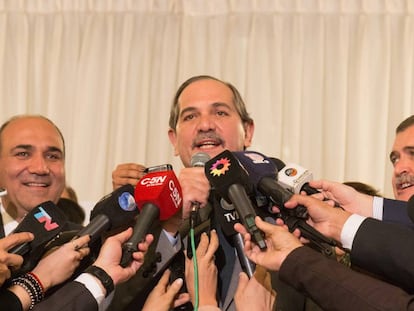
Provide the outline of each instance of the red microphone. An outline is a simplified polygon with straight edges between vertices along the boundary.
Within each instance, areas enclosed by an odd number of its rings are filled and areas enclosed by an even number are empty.
[[[140,212],[134,227],[132,236],[123,246],[123,253],[121,261],[121,266],[125,267],[132,261],[132,253],[138,251],[138,243],[144,240],[152,225],[156,219],[163,220],[167,220],[178,212],[182,207],[182,190],[177,178],[172,170],[166,170],[146,174],[139,182],[136,187],[134,194],[136,203]]]

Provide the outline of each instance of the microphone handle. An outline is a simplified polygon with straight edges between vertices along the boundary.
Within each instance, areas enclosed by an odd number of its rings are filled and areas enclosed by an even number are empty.
[[[79,231],[73,239],[75,239],[83,236],[88,235],[90,236],[90,240],[89,244],[91,244],[100,237],[102,233],[108,230],[109,230],[111,224],[110,220],[108,216],[104,214],[99,214],[91,220],[89,224]]]
[[[122,248],[123,250],[120,265],[125,268],[131,263],[132,259],[132,254],[138,251],[138,243],[144,240],[146,235],[149,231],[151,227],[155,220],[159,218],[160,213],[159,209],[155,204],[151,203],[145,203],[138,217],[133,229],[133,233],[129,240],[124,244]]]
[[[232,240],[237,252],[237,255],[239,259],[241,266],[243,270],[248,276],[250,278],[252,277],[254,273],[255,267],[254,263],[250,261],[247,257],[244,252],[244,244],[243,239],[240,233],[238,233],[232,236]]]
[[[265,250],[267,247],[264,239],[264,235],[257,227],[254,219],[256,215],[254,208],[243,186],[239,184],[232,184],[228,189],[229,197],[238,214],[241,221],[251,235],[254,242],[258,245],[261,250]]]
[[[25,242],[12,248],[7,252],[11,254],[16,254],[22,256],[23,256],[29,252],[30,252],[31,248],[30,244],[29,242]]]

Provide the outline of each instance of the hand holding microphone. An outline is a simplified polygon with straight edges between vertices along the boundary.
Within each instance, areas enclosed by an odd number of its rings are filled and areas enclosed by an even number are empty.
[[[138,243],[141,242],[149,231],[154,221],[158,219],[162,221],[170,218],[176,214],[182,207],[182,194],[180,185],[173,171],[169,170],[166,171],[158,171],[146,174],[138,183],[134,192],[136,204],[140,210],[140,214],[137,219],[133,229],[133,233],[131,237],[123,246],[123,253],[121,261],[121,266],[125,267],[132,261],[132,254],[138,250]]]

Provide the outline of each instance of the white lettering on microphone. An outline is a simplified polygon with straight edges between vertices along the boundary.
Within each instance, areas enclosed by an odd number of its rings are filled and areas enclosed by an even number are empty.
[[[166,175],[164,176],[156,176],[149,178],[142,178],[141,182],[141,185],[146,186],[157,186],[162,185],[165,181],[167,177]]]
[[[168,186],[169,184],[169,190],[171,191],[170,196],[173,202],[174,202],[175,208],[179,208],[180,204],[182,200],[180,193],[175,185],[173,180],[170,180]]]

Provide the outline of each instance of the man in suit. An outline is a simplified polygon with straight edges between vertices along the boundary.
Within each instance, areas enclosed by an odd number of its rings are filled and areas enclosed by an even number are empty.
[[[169,123],[169,138],[174,148],[175,155],[179,156],[184,166],[179,172],[178,177],[183,193],[183,205],[182,214],[163,223],[162,235],[169,236],[162,245],[156,239],[153,244],[157,244],[163,258],[166,252],[177,253],[179,249],[172,250],[174,242],[180,243],[176,232],[185,232],[183,225],[190,215],[194,202],[198,202],[200,206],[201,226],[207,228],[216,228],[220,243],[216,256],[216,263],[219,273],[219,305],[222,310],[235,310],[234,296],[239,280],[240,264],[231,241],[227,240],[220,227],[214,214],[214,206],[219,203],[214,192],[210,192],[210,185],[204,173],[204,167],[191,167],[191,159],[193,155],[199,152],[207,153],[212,158],[226,149],[233,151],[243,151],[251,145],[254,131],[254,122],[247,112],[245,105],[238,91],[233,85],[209,76],[197,76],[189,79],[180,86],[175,95],[171,109]],[[304,310],[305,300],[303,296],[280,283],[276,275],[272,275],[277,294],[277,308],[285,310]],[[128,163],[119,165],[113,173],[113,184],[115,188],[128,182],[134,185],[143,174],[143,167],[136,164]],[[115,293],[112,310],[121,310],[120,304],[125,305],[125,300],[131,301],[133,295],[139,295],[137,291],[133,292],[133,286],[129,286],[127,281],[122,289]],[[122,303],[114,303],[123,299]],[[135,304],[129,303],[130,307]]]
[[[256,225],[266,233],[268,248],[265,252],[261,251],[250,241],[250,237],[241,225],[236,225],[236,230],[245,235],[245,250],[248,257],[255,262],[273,270],[279,271],[281,279],[310,296],[324,309],[335,310],[414,310],[413,298],[414,288],[413,284],[414,274],[414,267],[413,263],[414,255],[414,232],[405,226],[387,223],[353,214],[340,209],[334,209],[324,202],[308,196],[295,195],[284,205],[288,208],[293,208],[299,204],[307,207],[311,220],[312,225],[323,234],[336,240],[351,252],[351,260],[360,267],[379,276],[389,284],[346,268],[314,252],[302,247],[302,243],[294,236],[281,227],[270,225],[256,218]]]
[[[373,311],[382,310],[414,310],[414,296],[409,294],[398,287],[352,270],[306,247],[299,241],[297,237],[282,226],[272,225],[257,218],[256,223],[258,227],[266,233],[266,239],[268,246],[267,251],[262,251],[252,243],[249,235],[241,225],[237,225],[236,230],[245,235],[245,250],[248,257],[253,261],[271,270],[278,271],[281,279],[295,288],[309,296],[324,310],[336,310],[340,311],[355,310]],[[309,206],[309,200],[299,199],[295,201]]]

